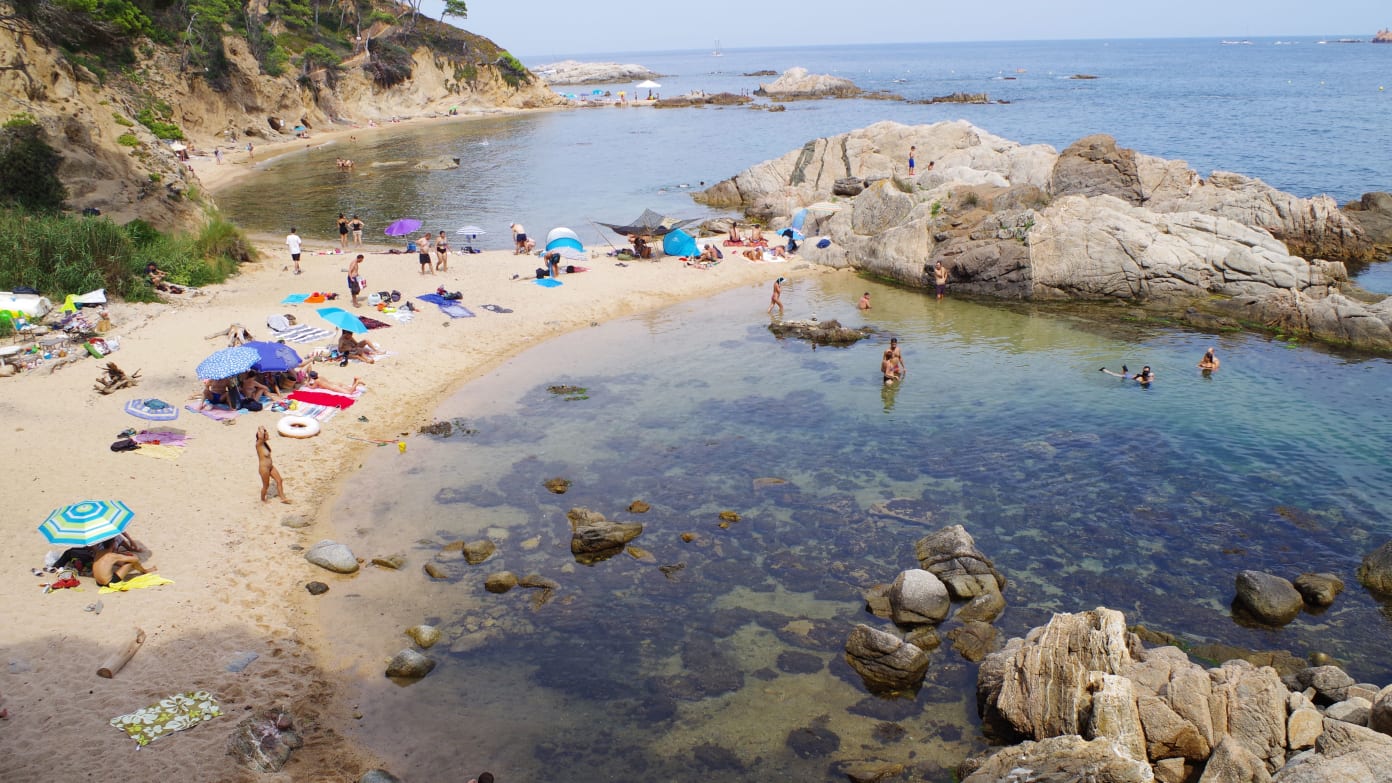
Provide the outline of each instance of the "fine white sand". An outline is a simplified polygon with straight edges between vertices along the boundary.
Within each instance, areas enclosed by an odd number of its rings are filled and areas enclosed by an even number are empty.
[[[305,562],[300,549],[328,537],[353,545],[352,531],[336,530],[324,512],[371,445],[349,438],[394,439],[428,422],[432,408],[458,386],[538,341],[574,328],[748,285],[751,318],[761,318],[768,303],[768,282],[779,275],[822,273],[796,264],[753,264],[732,253],[713,270],[686,268],[674,258],[616,266],[613,258],[592,258],[589,272],[562,276],[564,286],[547,290],[528,279],[540,260],[500,251],[451,257],[449,272],[421,277],[415,256],[389,255],[370,247],[362,269],[370,291],[397,289],[407,298],[442,286],[459,292],[476,317],[452,320],[425,302],[412,323],[400,324],[364,305],[358,310],[394,325],[368,335],[395,355],[376,364],[317,365],[323,376],[342,384],[359,375],[370,389],[356,405],[325,424],[318,438],[297,440],[275,436],[276,412],[250,413],[227,425],[183,410],[174,423],[145,422],[122,411],[133,397],[155,397],[183,406],[201,394],[194,366],[228,341],[207,337],[240,322],[258,339],[270,339],[266,316],[289,312],[303,323],[323,325],[312,305],[281,306],[286,294],[337,290],[347,310],[346,255],[321,255],[323,243],[306,244],[302,276],[291,275],[287,250],[278,237],[258,240],[263,256],[225,284],[156,304],[113,304],[110,309],[121,349],[108,358],[127,371],[141,371],[140,386],[105,397],[92,390],[104,360],[85,359],[50,373],[47,368],[0,380],[0,418],[7,512],[0,520],[0,534],[9,544],[0,556],[0,705],[10,716],[0,723],[0,780],[39,780],[47,777],[162,780],[353,780],[370,765],[334,728],[353,720],[354,706],[341,703],[320,666],[305,583],[328,574]],[[137,513],[131,532],[154,551],[149,561],[174,585],[100,596],[90,577],[78,588],[44,594],[29,569],[41,565],[48,546],[35,528],[54,508],[88,498],[125,500]],[[251,710],[274,705],[290,706],[308,740],[281,775],[256,775],[236,768],[224,748],[235,723]],[[205,689],[220,698],[225,716],[141,749],[107,722],[173,693]],[[190,441],[177,461],[109,451],[121,430],[159,426],[183,428]],[[258,424],[271,429],[274,458],[293,504],[262,503],[253,441]],[[149,635],[143,647],[114,679],[100,679],[94,671],[138,626]],[[211,157],[194,162],[213,189],[245,164],[213,164]],[[228,662],[244,651],[260,655],[241,674],[227,671]],[[498,315],[480,307],[490,303],[514,310]],[[83,610],[100,599],[101,614]],[[257,147],[258,160],[276,150]]]

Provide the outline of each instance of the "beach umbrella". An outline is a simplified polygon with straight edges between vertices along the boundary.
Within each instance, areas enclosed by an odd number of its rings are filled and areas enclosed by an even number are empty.
[[[805,238],[802,232],[793,228],[788,228],[779,233],[785,238],[789,238],[796,242],[802,242]]]
[[[285,372],[297,367],[304,361],[294,349],[283,343],[260,341],[249,341],[242,346],[254,349],[259,357],[252,369],[262,372]]]
[[[484,229],[475,225],[471,224],[458,229],[457,234],[465,235],[471,237],[487,233]]]
[[[260,357],[256,350],[243,345],[221,349],[208,357],[197,366],[196,373],[201,380],[218,380],[232,377],[251,369]]]
[[[341,308],[335,307],[317,308],[319,315],[335,327],[354,333],[363,333],[368,331],[366,325],[355,315]]]
[[[548,235],[545,250],[549,251],[568,248],[578,251],[584,251],[583,245],[578,236],[573,230],[563,227],[559,227],[552,230]]]
[[[133,517],[133,511],[121,501],[95,501],[89,500],[62,507],[53,511],[38,528],[51,544],[70,546],[88,546],[108,540],[124,532]]]
[[[661,87],[661,84],[651,80],[646,80],[637,84],[636,87],[640,89],[656,89]]]
[[[404,236],[412,233],[420,228],[422,224],[421,220],[411,219],[400,219],[393,222],[385,228],[384,233],[388,236]]]

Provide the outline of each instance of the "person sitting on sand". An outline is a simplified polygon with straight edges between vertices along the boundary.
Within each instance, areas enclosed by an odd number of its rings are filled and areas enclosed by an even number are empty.
[[[369,340],[356,340],[350,331],[343,330],[339,339],[337,348],[342,358],[341,364],[346,364],[349,359],[356,358],[370,364],[374,363],[373,354],[382,353],[381,349]]]
[[[1209,347],[1198,365],[1201,370],[1208,372],[1219,369],[1220,361],[1216,356],[1214,347]]]
[[[205,408],[209,406],[226,405],[230,406],[231,379],[213,379],[205,382],[200,408]]]
[[[137,556],[119,552],[117,544],[113,540],[97,545],[93,548],[96,556],[92,566],[93,575],[98,585],[103,586],[126,579],[132,571],[142,574],[156,571],[157,567],[143,565]]]
[[[736,223],[732,222],[728,232],[728,242],[732,245],[738,245],[743,243],[743,241],[738,230]]]
[[[277,394],[260,381],[253,372],[246,372],[240,379],[238,385],[238,391],[244,401],[254,401],[259,403],[262,396],[275,400]]]
[[[160,270],[154,262],[151,262],[146,264],[146,272],[147,278],[152,285],[158,289],[164,281],[167,276],[167,272]]]
[[[365,388],[365,384],[357,377],[353,378],[352,383],[347,387],[327,380],[321,377],[317,371],[310,371],[305,385],[305,389],[315,389],[329,391],[351,396],[357,392],[359,388]]]
[[[652,248],[642,236],[634,236],[632,240],[634,248],[634,253],[636,257],[644,259],[652,259]]]
[[[758,246],[762,246],[768,244],[762,233],[762,228],[756,224],[752,229],[752,232],[747,241],[748,244]]]

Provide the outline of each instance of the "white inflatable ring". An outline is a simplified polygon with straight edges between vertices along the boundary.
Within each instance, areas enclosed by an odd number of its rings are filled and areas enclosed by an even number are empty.
[[[319,434],[320,428],[319,422],[311,417],[294,415],[287,415],[282,418],[277,425],[277,431],[282,437],[297,438],[309,438]]]

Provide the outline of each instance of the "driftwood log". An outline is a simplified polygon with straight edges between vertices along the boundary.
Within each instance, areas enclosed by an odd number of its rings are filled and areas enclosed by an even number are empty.
[[[103,678],[110,679],[114,677],[138,651],[145,640],[146,636],[145,632],[137,626],[134,638],[127,642],[123,649],[107,658],[97,671],[97,675]]]
[[[108,395],[118,390],[138,385],[140,374],[140,369],[128,375],[113,362],[108,362],[104,368],[106,375],[98,377],[93,389],[104,395]]]

